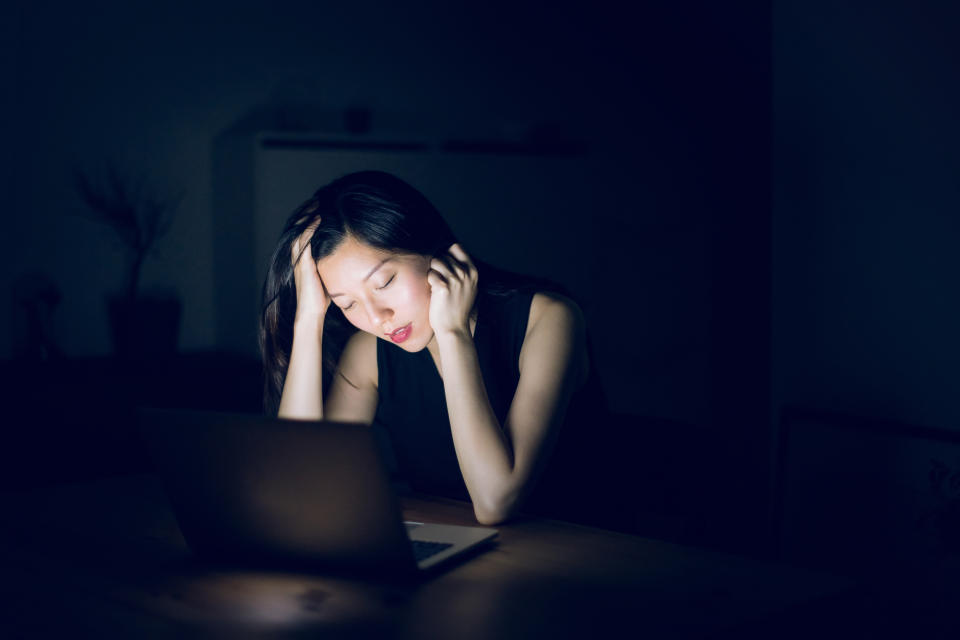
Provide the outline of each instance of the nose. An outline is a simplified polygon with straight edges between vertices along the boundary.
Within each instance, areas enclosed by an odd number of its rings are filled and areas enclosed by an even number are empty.
[[[382,328],[383,323],[387,321],[393,314],[392,310],[376,300],[372,300],[366,304],[366,309],[368,317],[372,327],[378,330]]]

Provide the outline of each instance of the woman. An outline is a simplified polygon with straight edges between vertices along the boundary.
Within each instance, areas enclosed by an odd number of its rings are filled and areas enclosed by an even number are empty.
[[[382,425],[389,435],[401,470],[415,489],[471,500],[479,523],[501,523],[523,507],[549,460],[571,399],[585,385],[589,369],[583,316],[575,303],[543,283],[498,270],[469,257],[437,210],[413,187],[388,173],[369,171],[349,174],[321,188],[287,219],[265,283],[260,342],[265,365],[265,406],[285,418],[348,421]],[[343,319],[358,330],[346,341],[335,342]]]

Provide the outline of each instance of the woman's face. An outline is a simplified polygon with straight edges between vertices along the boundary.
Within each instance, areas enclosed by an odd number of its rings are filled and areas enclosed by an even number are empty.
[[[433,338],[433,331],[429,321],[429,309],[431,290],[427,280],[430,260],[424,256],[393,253],[373,248],[348,236],[331,255],[317,261],[318,273],[333,303],[340,307],[348,321],[359,329],[391,342],[408,351],[415,352],[424,349]]]

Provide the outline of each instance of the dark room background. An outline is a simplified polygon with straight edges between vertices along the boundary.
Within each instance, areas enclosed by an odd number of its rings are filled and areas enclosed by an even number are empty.
[[[178,200],[172,227],[143,266],[142,289],[176,295],[182,306],[176,358],[157,360],[170,369],[143,373],[133,397],[205,408],[256,410],[259,390],[252,330],[260,282],[256,243],[280,232],[260,223],[277,219],[339,171],[386,163],[425,190],[488,261],[556,278],[575,292],[587,318],[618,446],[637,449],[637,476],[610,491],[658,517],[637,516],[641,533],[693,532],[743,548],[765,540],[778,513],[783,411],[809,410],[950,431],[960,423],[953,392],[960,381],[957,302],[958,158],[955,17],[948,3],[776,2],[514,4],[348,2],[120,3],[11,2],[0,8],[4,206],[0,354],[11,381],[7,483],[126,469],[118,427],[103,427],[128,398],[119,397],[105,297],[122,288],[124,253],[107,228],[86,219],[74,173],[102,177],[109,165],[145,179],[155,193]],[[43,360],[22,296],[51,285],[59,295],[44,338],[57,349]],[[283,173],[301,158],[318,173]],[[48,453],[62,438],[78,456]]]

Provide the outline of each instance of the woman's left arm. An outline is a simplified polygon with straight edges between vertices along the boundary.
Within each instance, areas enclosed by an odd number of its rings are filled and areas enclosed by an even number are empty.
[[[433,265],[438,275],[431,274],[431,318],[438,346],[448,412],[458,461],[479,523],[496,524],[509,518],[520,505],[550,452],[571,396],[586,376],[587,368],[583,317],[576,305],[566,299],[541,297],[520,354],[520,379],[502,429],[491,407],[483,381],[476,350],[463,309],[469,309],[475,296],[476,278],[475,268],[459,246],[455,244],[450,253],[457,260]]]

